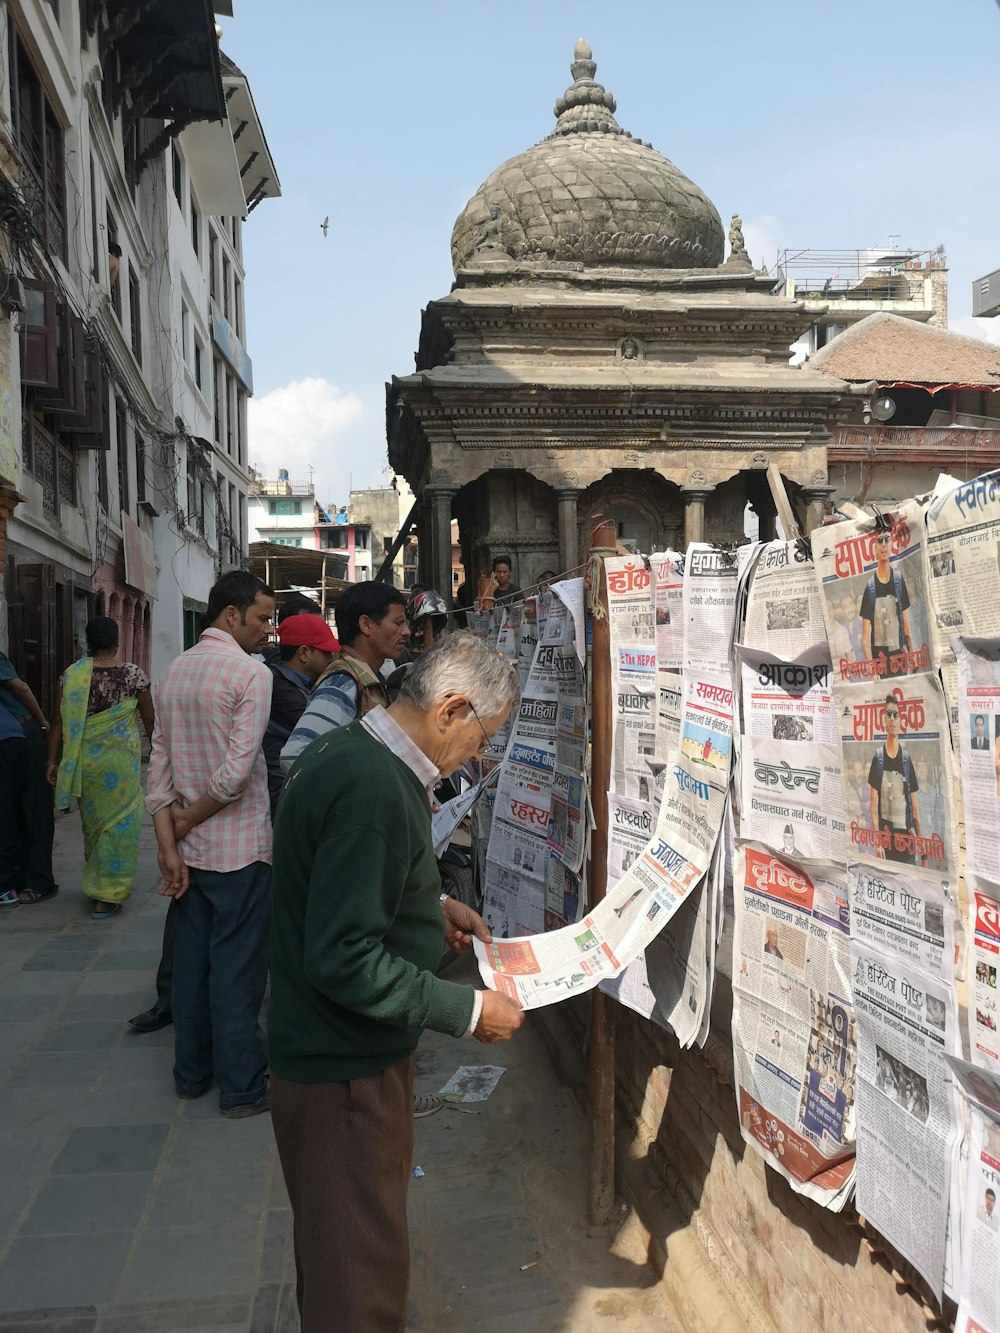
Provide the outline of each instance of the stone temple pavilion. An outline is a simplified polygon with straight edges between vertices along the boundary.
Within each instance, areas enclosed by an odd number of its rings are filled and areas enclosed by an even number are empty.
[[[571,85],[555,104],[556,127],[547,138],[495,169],[464,208],[452,231],[453,289],[424,309],[415,371],[386,385],[389,462],[407,479],[419,501],[420,577],[447,596],[451,587],[451,519],[458,519],[464,566],[469,577],[488,571],[493,554],[511,554],[514,580],[523,587],[578,565],[597,515],[615,522],[620,538],[646,552],[695,540],[742,541],[748,503],[759,517],[762,538],[773,533],[774,512],[765,472],[776,463],[807,530],[821,520],[827,489],[827,441],[831,428],[848,412],[847,386],[829,376],[789,365],[789,347],[816,318],[798,301],[774,294],[775,280],[753,269],[736,216],[729,229],[730,254],[724,259],[725,231],[712,201],[663,155],[619,126],[614,97],[598,82],[590,46],[581,39],[575,47]]]

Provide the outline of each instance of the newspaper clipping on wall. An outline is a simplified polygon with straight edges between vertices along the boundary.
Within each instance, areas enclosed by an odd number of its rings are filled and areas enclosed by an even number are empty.
[[[685,672],[720,672],[728,669],[734,620],[738,569],[736,558],[728,552],[704,543],[693,543],[688,548],[684,565],[683,588]]]
[[[958,669],[958,713],[957,732],[966,833],[966,865],[969,872],[1000,885],[1000,640],[955,638],[954,642]]]
[[[980,880],[971,890],[969,897],[971,928],[972,965],[969,989],[968,1012],[971,1058],[976,1065],[995,1071],[1000,1071],[1000,1034],[998,1030],[998,968],[1000,964],[1000,889],[989,888]]]
[[[520,637],[517,652],[532,655],[519,704],[513,715],[496,790],[483,875],[484,911],[498,934],[540,932],[553,924],[561,926],[574,919],[580,907],[579,875],[585,851],[587,802],[582,762],[586,724],[582,668],[576,653],[574,621],[563,601],[553,596],[539,637],[533,606],[530,614],[509,615],[516,607],[504,608],[500,637],[517,620]],[[484,757],[484,774],[490,768],[494,747]]]
[[[651,763],[655,758],[656,644],[651,574],[642,555],[609,557],[605,562],[611,647],[612,707],[612,790],[618,794],[644,801],[650,800],[654,781]]]
[[[940,1301],[945,1271],[951,1170],[957,1129],[946,1055],[956,1051],[957,1017],[953,986],[856,939],[850,946],[854,1000],[858,1018],[857,1139],[858,1165],[856,1192],[858,1209],[882,1235],[914,1264]]]
[[[888,686],[898,679],[931,669],[929,610],[925,576],[924,525],[922,509],[914,500],[901,505],[897,516],[848,521],[817,529],[812,536],[812,549],[823,592],[829,647],[836,677],[839,681],[882,683]]]
[[[949,1058],[948,1062],[967,1101],[971,1112],[967,1178],[965,1184],[958,1307],[954,1333],[993,1333],[1000,1328],[1000,1154],[1000,1073],[983,1071],[958,1058]]]
[[[733,975],[734,1006],[733,1031],[739,1113],[744,1135],[799,1192],[837,1211],[849,1197],[854,1161],[856,1060],[855,1023],[849,975],[849,916],[845,878],[830,865],[797,864],[751,842],[737,852],[735,929]]]
[[[1000,471],[994,471],[946,489],[934,497],[927,511],[927,547],[932,597],[938,625],[945,638],[958,634],[973,637],[1000,636]]]
[[[841,738],[847,829],[854,857],[918,866],[949,877],[954,873],[956,854],[950,811],[950,781],[946,750],[950,744],[943,694],[937,679],[926,673],[895,681],[882,679],[838,686],[836,697]]]
[[[764,546],[754,564],[741,640],[746,647],[765,651],[787,662],[794,661],[818,644],[826,644],[826,634],[821,601],[817,594],[814,566],[805,542],[774,541]]]

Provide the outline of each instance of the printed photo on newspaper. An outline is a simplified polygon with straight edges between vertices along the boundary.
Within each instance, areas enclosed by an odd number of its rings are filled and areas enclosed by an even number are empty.
[[[733,1036],[739,1118],[744,1139],[787,1179],[795,1190],[837,1212],[848,1199],[853,1179],[857,1048],[849,971],[849,920],[845,881],[840,872],[825,863],[796,864],[752,843],[739,846],[734,884]]]
[[[956,1104],[945,1054],[960,1053],[954,987],[857,939],[851,943],[852,982],[858,1034],[858,1115],[856,1193],[858,1211],[919,1270],[940,1302],[945,1273],[951,1172],[957,1129]]]
[[[799,658],[818,644],[827,644],[822,603],[812,560],[804,543],[796,541],[773,541],[764,546],[755,563],[749,588],[742,642],[747,648],[767,651],[789,662]]]
[[[954,873],[956,852],[951,826],[948,766],[945,750],[950,744],[943,696],[937,679],[924,673],[898,682],[881,680],[839,686],[836,695],[841,740],[847,829],[855,857],[920,866],[949,877]]]
[[[962,1238],[958,1303],[955,1333],[990,1333],[1000,1327],[1000,1073],[983,1071],[957,1058],[948,1057],[948,1063],[967,1101],[971,1112],[967,1176],[962,1204]]]
[[[923,512],[916,501],[906,501],[891,519],[887,516],[883,527],[875,517],[818,528],[812,535],[813,554],[822,587],[830,653],[837,679],[844,681],[892,682],[898,678],[931,669],[929,603],[926,591]]]

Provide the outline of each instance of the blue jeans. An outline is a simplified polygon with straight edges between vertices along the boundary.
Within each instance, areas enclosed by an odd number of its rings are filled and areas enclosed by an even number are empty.
[[[271,916],[270,865],[257,862],[236,871],[223,873],[191,868],[188,893],[176,901],[175,920],[176,937],[171,995],[171,1007],[175,1031],[174,1083],[179,1094],[196,1097],[208,1090],[214,1074],[220,1090],[220,1108],[227,1109],[256,1101],[266,1089],[267,1045],[258,1019],[267,981]]]

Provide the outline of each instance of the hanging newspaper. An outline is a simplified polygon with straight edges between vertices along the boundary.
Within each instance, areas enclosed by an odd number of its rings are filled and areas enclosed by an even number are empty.
[[[689,546],[685,559],[683,588],[685,672],[718,672],[728,670],[734,621],[738,566],[735,556],[704,543],[694,543]]]
[[[656,655],[650,573],[642,556],[617,556],[606,559],[606,572],[611,653],[612,711],[612,791],[631,798],[648,802],[653,786],[653,771],[650,763],[655,757],[655,687]]]
[[[850,1195],[854,1167],[856,1047],[849,969],[849,935],[846,884],[841,873],[822,863],[797,865],[760,846],[748,843],[738,849],[735,881],[734,994],[733,1034],[739,1115],[744,1138],[800,1192],[838,1212]]]
[[[964,1061],[949,1056],[948,1063],[968,1101],[971,1115],[967,1177],[962,1209],[962,1237],[958,1311],[954,1327],[956,1333],[996,1333],[1000,1328],[1000,1073],[982,1071]]]
[[[524,690],[533,660],[538,639],[538,620],[539,598],[529,597],[524,600],[519,629],[517,664],[520,688]]]
[[[981,637],[1000,636],[1000,472],[994,471],[935,495],[927,511],[927,546],[933,598],[938,624],[945,636],[959,634]]]
[[[938,680],[927,673],[898,681],[879,679],[839,687],[836,695],[842,748],[847,830],[855,857],[920,866],[950,878],[954,871],[956,851],[950,813],[947,749],[950,743],[943,697]]]
[[[821,599],[817,595],[814,567],[805,542],[774,541],[764,546],[754,564],[741,640],[746,647],[765,651],[787,661],[793,661],[826,640]]]
[[[491,988],[501,990],[527,1008],[549,1004],[618,976],[670,922],[710,865],[725,811],[731,734],[732,692],[727,684],[706,674],[690,680],[689,712],[708,736],[691,755],[676,753],[669,762],[665,788],[653,836],[614,886],[609,885],[607,897],[587,914],[579,925],[537,937],[475,944],[482,977]],[[691,939],[692,969],[700,966],[707,949]],[[699,1012],[695,1032],[701,1027],[702,1016]]]
[[[685,565],[685,555],[669,550],[651,555],[650,561],[654,579],[655,638],[658,671],[679,673],[684,667],[684,628],[683,580]]]
[[[705,870],[699,849],[678,840],[673,844],[658,829],[641,854],[604,898],[576,925],[529,938],[495,939],[487,945],[476,939],[474,946],[483,979],[490,988],[503,992],[525,1009],[546,1005],[590,989],[604,979],[615,976],[647,947],[687,898]]]
[[[793,741],[796,752],[789,763],[789,743],[781,741],[746,738],[741,751],[740,815],[742,837],[781,850],[785,857],[845,861],[846,853],[840,746]]]
[[[793,662],[783,662],[767,654],[741,648],[741,668],[743,727],[745,737],[766,740],[830,745],[839,743],[830,679],[831,667],[824,648],[822,656],[815,652]]]
[[[966,869],[974,875],[1000,885],[1000,639],[956,639],[954,643],[958,668],[958,720],[957,731],[966,833]]]
[[[519,658],[521,625],[524,613],[524,602],[518,602],[494,609],[500,613],[500,627],[497,640],[497,651],[509,661],[516,666]]]
[[[895,957],[902,963],[948,981],[953,980],[954,938],[955,920],[943,882],[887,863],[877,866],[856,863],[849,870],[851,901],[851,937]]]
[[[874,517],[818,528],[812,535],[812,550],[823,593],[830,654],[838,681],[891,684],[896,679],[931,669],[929,606],[926,587],[923,513],[916,501],[906,501],[893,521],[885,518],[883,528]]]
[[[857,1208],[916,1268],[941,1300],[947,1247],[950,1180],[957,1130],[946,1054],[956,1053],[957,1017],[953,985],[910,966],[862,941],[851,941],[851,961],[858,1039]]]
[[[547,919],[572,920],[561,913],[568,902],[575,917],[580,901],[579,881],[574,878],[568,891],[562,873],[551,867],[554,851],[574,876],[581,868],[584,853],[586,796],[583,775],[583,741],[585,722],[582,669],[576,654],[574,621],[562,600],[553,597],[540,638],[533,640],[532,658],[519,704],[515,711],[497,785],[484,870],[484,904],[498,922],[498,933],[506,933],[513,924],[517,931],[543,931]],[[532,625],[533,611],[520,618],[519,626]],[[503,618],[505,627],[512,623],[508,607]]]

